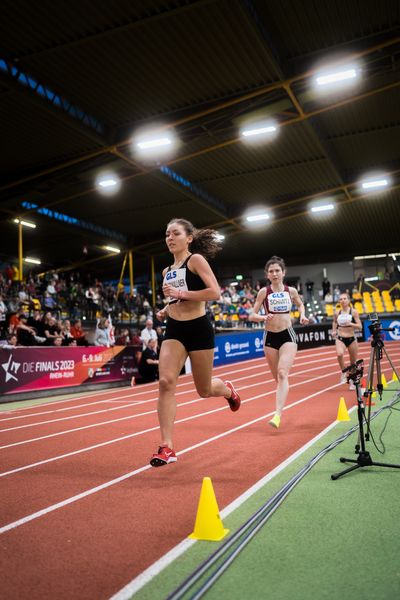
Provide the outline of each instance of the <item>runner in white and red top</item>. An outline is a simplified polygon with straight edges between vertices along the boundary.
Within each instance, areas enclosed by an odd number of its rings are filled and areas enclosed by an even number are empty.
[[[265,264],[265,276],[271,283],[259,291],[255,303],[253,313],[249,316],[249,320],[255,322],[265,322],[264,352],[272,374],[277,383],[276,398],[276,411],[274,417],[269,421],[270,425],[276,428],[280,426],[282,412],[288,395],[289,387],[288,377],[297,352],[297,339],[292,324],[290,313],[292,305],[296,306],[300,314],[299,321],[304,325],[309,322],[305,315],[304,305],[296,289],[285,284],[283,280],[286,273],[285,264],[282,258],[274,256]],[[263,306],[265,314],[258,314]]]

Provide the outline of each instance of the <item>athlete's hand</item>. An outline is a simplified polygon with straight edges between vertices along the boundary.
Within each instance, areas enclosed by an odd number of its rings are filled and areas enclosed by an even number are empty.
[[[163,309],[162,309],[157,312],[156,313],[156,317],[159,321],[163,321],[166,319],[167,313],[167,309],[165,308]]]
[[[309,320],[306,316],[300,318],[300,324],[303,325],[307,325],[309,324]]]
[[[177,298],[178,298],[179,290],[169,284],[165,284],[163,287],[163,292],[165,296],[165,297],[169,297],[174,299]]]
[[[269,322],[270,321],[274,318],[274,314],[272,313],[268,313],[265,317],[265,322]]]

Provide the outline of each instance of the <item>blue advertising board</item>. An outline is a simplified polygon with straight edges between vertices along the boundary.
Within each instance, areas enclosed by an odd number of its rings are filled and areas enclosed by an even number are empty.
[[[261,329],[255,329],[248,332],[222,334],[218,334],[215,339],[214,365],[217,366],[254,358],[264,357],[263,346],[263,337],[264,331]]]

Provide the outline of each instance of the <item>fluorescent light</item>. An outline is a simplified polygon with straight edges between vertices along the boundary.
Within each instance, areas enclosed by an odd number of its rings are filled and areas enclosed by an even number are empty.
[[[41,264],[41,260],[35,258],[29,257],[27,257],[23,259],[25,262],[39,265]]]
[[[116,179],[106,179],[99,181],[98,185],[101,187],[106,188],[112,187],[116,186],[118,182],[117,181]]]
[[[103,246],[104,249],[110,251],[110,252],[119,253],[121,252],[121,250],[115,247],[109,246]]]
[[[251,129],[245,129],[241,131],[241,135],[244,137],[248,137],[260,135],[273,133],[277,131],[277,127],[273,125],[265,125],[263,126],[258,126]]]
[[[221,241],[225,239],[225,236],[221,234],[217,233],[215,236],[215,238],[219,241]]]
[[[112,195],[119,191],[121,184],[119,177],[115,174],[111,172],[103,172],[97,176],[96,181],[96,186],[99,192],[104,195]]]
[[[311,209],[311,212],[315,213],[322,212],[331,211],[335,209],[335,205],[331,203],[329,204],[321,205],[317,206],[313,206]]]
[[[163,137],[161,138],[157,138],[146,140],[141,141],[136,144],[138,148],[142,150],[153,149],[159,147],[167,146],[172,144],[172,142],[171,138],[167,137]]]
[[[244,280],[243,279],[243,275],[237,274],[239,275],[236,275],[235,279],[238,281]]]
[[[372,180],[362,182],[361,186],[364,190],[380,188],[385,187],[387,187],[389,183],[388,179],[384,178],[380,179]]]
[[[356,256],[355,255],[354,260],[368,259],[383,258],[384,258],[388,255],[384,254],[377,254],[375,255]]]
[[[372,277],[366,277],[364,280],[368,282],[369,281],[378,281],[379,279],[379,277],[378,276],[374,276]]]
[[[21,222],[22,225],[28,227],[32,228],[36,228],[36,224],[33,223],[28,221],[22,220],[20,221],[17,217],[15,220],[14,218],[14,222],[18,224]]]
[[[258,214],[246,216],[246,220],[251,223],[265,221],[270,219],[270,215],[267,213],[260,213]]]
[[[326,72],[316,75],[315,80],[317,85],[321,86],[333,84],[342,82],[352,80],[358,77],[360,70],[355,67],[349,67],[344,69],[330,72]]]

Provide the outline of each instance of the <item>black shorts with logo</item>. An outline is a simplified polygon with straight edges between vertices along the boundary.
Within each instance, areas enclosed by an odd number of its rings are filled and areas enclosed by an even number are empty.
[[[214,349],[215,345],[215,334],[211,323],[208,317],[205,315],[195,319],[185,321],[181,321],[168,317],[166,325],[164,340],[172,339],[179,340],[188,352],[199,350]]]
[[[279,350],[282,345],[288,342],[291,342],[297,344],[297,337],[295,332],[293,328],[289,327],[288,329],[283,330],[279,332],[275,332],[267,331],[266,333],[264,345]]]
[[[337,339],[341,341],[346,347],[347,349],[355,340],[356,342],[356,338],[353,336],[349,337],[337,336]]]

